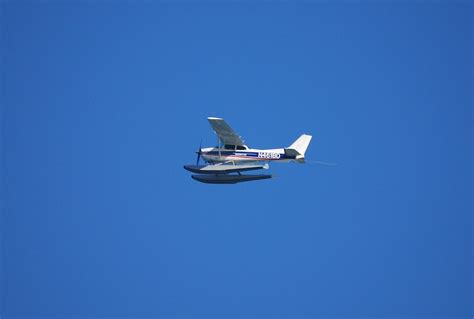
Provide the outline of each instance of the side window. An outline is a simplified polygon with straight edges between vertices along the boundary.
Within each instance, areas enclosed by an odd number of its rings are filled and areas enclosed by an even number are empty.
[[[225,144],[224,147],[225,149],[234,150],[234,145]]]
[[[241,146],[237,145],[237,150],[246,150],[246,147],[245,146]]]

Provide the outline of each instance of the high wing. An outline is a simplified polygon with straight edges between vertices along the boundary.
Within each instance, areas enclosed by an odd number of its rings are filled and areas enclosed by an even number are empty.
[[[218,136],[222,143],[231,145],[244,146],[243,141],[239,135],[225,122],[222,118],[208,117],[208,120],[213,129]]]

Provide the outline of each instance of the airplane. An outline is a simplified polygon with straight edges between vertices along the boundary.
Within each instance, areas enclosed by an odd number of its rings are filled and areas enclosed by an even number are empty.
[[[305,153],[313,136],[303,134],[288,147],[269,149],[259,149],[249,148],[242,139],[222,118],[212,117],[208,117],[208,120],[217,137],[218,146],[202,148],[200,144],[197,154],[197,158],[196,165],[184,165],[184,169],[199,174],[190,176],[195,180],[205,183],[218,184],[233,184],[243,182],[273,178],[268,174],[258,175],[244,175],[242,172],[269,168],[269,162],[288,162],[305,163]],[[201,158],[209,164],[203,165],[199,165]]]

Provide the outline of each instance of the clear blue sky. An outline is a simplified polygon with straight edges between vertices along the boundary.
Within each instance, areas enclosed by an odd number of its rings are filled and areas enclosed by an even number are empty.
[[[157,317],[162,318],[326,318],[330,317],[465,318],[472,316],[473,107],[473,2],[446,1],[403,3],[251,2],[143,2],[81,1],[76,3],[3,1],[1,5],[2,147],[2,225],[1,318]],[[181,166],[195,161],[195,151],[202,137],[205,145],[216,144],[206,119],[207,115],[223,117],[254,147],[288,146],[302,132],[315,136],[306,156],[311,159],[338,162],[337,166],[283,164],[271,166],[276,179],[245,184],[222,186],[199,184]]]

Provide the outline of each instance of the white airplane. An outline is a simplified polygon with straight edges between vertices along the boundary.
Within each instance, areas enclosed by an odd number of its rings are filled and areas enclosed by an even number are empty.
[[[305,163],[305,153],[311,140],[312,136],[303,134],[287,148],[263,149],[254,149],[247,146],[241,138],[222,118],[207,117],[210,124],[217,136],[218,144],[216,147],[201,148],[197,151],[197,161],[196,165],[185,165],[184,168],[189,171],[200,174],[201,175],[192,175],[192,178],[198,181],[206,183],[223,184],[233,184],[246,181],[250,181],[271,178],[273,175],[244,175],[240,173],[246,171],[264,169],[269,169],[268,162],[290,162]],[[208,165],[199,165],[201,156]]]

